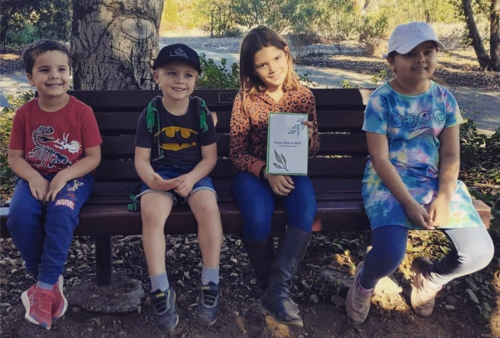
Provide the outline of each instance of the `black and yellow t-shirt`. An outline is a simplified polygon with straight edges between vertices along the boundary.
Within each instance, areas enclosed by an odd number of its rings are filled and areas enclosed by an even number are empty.
[[[217,134],[214,125],[213,119],[210,113],[207,114],[207,120],[208,130],[203,134],[200,125],[200,115],[197,109],[195,99],[190,98],[189,106],[186,113],[180,117],[172,114],[167,111],[159,99],[155,99],[155,105],[159,115],[161,123],[159,128],[155,128],[155,132],[159,132],[159,146],[163,157],[153,164],[158,165],[169,166],[173,165],[196,166],[201,160],[201,146],[207,146],[212,144],[217,141]],[[135,142],[136,147],[147,148],[158,147],[154,143],[154,139],[158,141],[157,136],[153,136],[147,129],[146,120],[147,109],[145,109],[139,117]]]

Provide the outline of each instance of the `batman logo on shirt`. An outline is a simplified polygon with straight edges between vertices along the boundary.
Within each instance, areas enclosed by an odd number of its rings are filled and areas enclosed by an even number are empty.
[[[161,149],[172,151],[177,151],[188,148],[196,146],[199,137],[199,133],[197,131],[187,128],[176,126],[170,126],[164,128],[158,132],[155,136],[163,132],[166,138],[167,138],[167,142],[162,143],[160,146]],[[179,142],[179,133],[182,140],[182,142]]]

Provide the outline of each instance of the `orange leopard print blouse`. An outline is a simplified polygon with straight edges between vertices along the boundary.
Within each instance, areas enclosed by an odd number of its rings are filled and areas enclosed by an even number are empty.
[[[242,92],[240,91],[235,98],[232,111],[230,126],[230,157],[235,168],[240,171],[253,173],[258,178],[261,168],[266,164],[267,148],[268,116],[269,112],[278,112],[307,113],[309,116],[308,120],[313,122],[313,134],[310,141],[309,156],[316,154],[319,149],[320,144],[316,112],[315,99],[311,91],[301,86],[296,90],[285,92],[278,103],[273,100],[267,93],[261,92],[251,98],[247,95],[246,100],[246,110],[243,109]]]

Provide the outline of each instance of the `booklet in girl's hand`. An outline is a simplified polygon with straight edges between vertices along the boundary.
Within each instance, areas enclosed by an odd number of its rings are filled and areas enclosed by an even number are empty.
[[[269,113],[268,132],[267,159],[266,171],[268,174],[289,175],[307,175],[308,169],[308,151],[309,147],[308,136],[308,127],[301,122],[307,121],[308,114],[286,113]]]

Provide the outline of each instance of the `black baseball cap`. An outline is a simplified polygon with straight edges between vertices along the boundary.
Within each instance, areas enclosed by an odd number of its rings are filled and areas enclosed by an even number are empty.
[[[163,65],[168,62],[175,61],[185,61],[189,63],[195,67],[199,74],[202,72],[199,57],[196,51],[184,44],[172,44],[162,48],[154,62],[153,66],[153,70]]]

